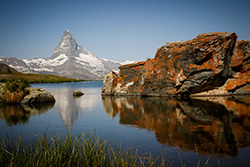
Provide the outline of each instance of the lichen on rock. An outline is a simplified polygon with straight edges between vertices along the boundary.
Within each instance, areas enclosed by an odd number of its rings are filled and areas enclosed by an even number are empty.
[[[205,96],[210,95],[208,96],[223,95],[237,95],[250,94],[250,45],[250,41],[244,40],[239,40],[241,41],[237,41],[234,50],[231,63],[232,76],[228,78],[224,85],[215,89],[214,89],[207,91],[192,95],[194,96]]]

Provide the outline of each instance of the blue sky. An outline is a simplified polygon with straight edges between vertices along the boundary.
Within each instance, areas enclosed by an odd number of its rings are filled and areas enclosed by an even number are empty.
[[[0,56],[10,57],[14,57],[30,59],[38,57],[50,57],[54,49],[57,45],[66,28],[73,34],[78,44],[89,50],[99,57],[115,60],[132,60],[139,61],[154,57],[157,48],[170,41],[187,40],[194,38],[200,33],[211,32],[236,32],[240,39],[245,39],[250,40],[250,0],[205,0],[148,0],[63,0],[0,0]]]

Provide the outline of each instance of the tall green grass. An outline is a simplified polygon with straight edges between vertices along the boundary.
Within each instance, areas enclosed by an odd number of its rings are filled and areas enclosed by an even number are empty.
[[[144,155],[138,155],[136,149],[121,149],[118,144],[111,144],[106,141],[108,140],[102,140],[100,136],[96,137],[95,134],[92,138],[87,132],[87,135],[79,134],[77,137],[71,134],[65,135],[61,137],[57,135],[47,136],[43,133],[40,138],[35,135],[34,136],[35,139],[31,141],[27,141],[24,136],[8,137],[8,136],[1,140],[0,149],[0,165],[9,167],[24,166],[30,167],[45,166],[51,167],[58,166],[89,166],[94,166],[101,167],[105,166],[118,167],[149,166],[176,166],[172,163],[168,163],[167,159],[164,156],[160,159],[151,155],[142,154]],[[181,160],[181,165],[184,166],[186,165]],[[197,166],[201,166],[201,164],[197,164]],[[203,166],[209,166],[206,164]]]

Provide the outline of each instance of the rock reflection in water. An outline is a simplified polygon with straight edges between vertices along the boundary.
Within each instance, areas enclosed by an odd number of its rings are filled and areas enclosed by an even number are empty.
[[[50,109],[53,107],[54,103],[47,103],[43,104],[15,104],[1,105],[0,108],[0,119],[4,119],[10,127],[11,126],[19,124],[24,124],[28,121],[29,117],[33,117],[32,116],[41,114],[45,113]]]
[[[226,155],[235,156],[238,154],[238,149],[250,146],[250,102],[249,98],[225,98],[203,99],[194,99],[186,101],[178,101],[173,99],[169,99],[161,97],[149,97],[145,98],[135,97],[102,97],[105,113],[106,111],[112,118],[119,113],[120,120],[120,124],[128,125],[134,127],[146,129],[150,131],[154,131],[158,142],[167,146],[179,147],[179,149],[197,151],[206,154]]]

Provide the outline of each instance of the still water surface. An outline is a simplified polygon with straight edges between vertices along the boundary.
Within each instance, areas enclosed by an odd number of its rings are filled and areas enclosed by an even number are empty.
[[[137,148],[139,153],[149,152],[155,155],[165,154],[169,163],[174,162],[175,166],[181,165],[179,158],[189,166],[193,166],[197,161],[197,156],[204,163],[209,156],[211,166],[250,166],[250,97],[227,98],[195,99],[187,101],[178,101],[171,99],[160,97],[149,97],[145,98],[135,97],[101,97],[102,81],[92,81],[90,82],[50,84],[33,84],[32,87],[39,87],[44,88],[53,94],[56,99],[56,103],[32,106],[10,105],[0,106],[0,136],[20,134],[23,134],[31,138],[36,134],[38,135],[46,131],[47,134],[61,134],[70,132],[73,134],[77,134],[88,131],[91,135],[96,134],[107,140],[111,143],[115,141],[119,143],[124,148],[128,149],[132,146]],[[85,93],[85,95],[75,99],[72,95],[73,90],[79,90]]]

